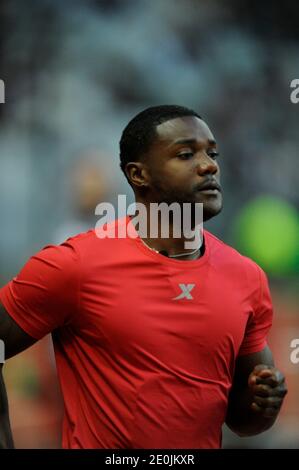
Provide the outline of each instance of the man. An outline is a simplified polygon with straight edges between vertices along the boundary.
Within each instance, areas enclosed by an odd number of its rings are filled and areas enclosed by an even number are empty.
[[[99,238],[93,230],[68,240],[60,246],[49,246],[30,259],[18,276],[1,290],[0,337],[5,340],[7,357],[12,356],[52,331],[58,371],[65,407],[63,430],[63,448],[217,448],[221,446],[221,428],[224,422],[240,436],[254,435],[272,427],[286,393],[283,375],[274,366],[272,356],[266,341],[272,318],[271,301],[265,274],[255,263],[244,257],[209,233],[203,230],[203,244],[195,249],[186,248],[184,234],[179,238],[154,238],[150,236],[117,238]],[[193,111],[182,107],[165,105],[147,109],[135,117],[124,130],[120,144],[121,166],[135,193],[136,201],[149,208],[151,203],[203,203],[204,221],[221,212],[222,203],[216,142],[206,123]],[[6,397],[2,389],[2,447],[11,445]],[[116,222],[116,226],[127,225],[134,232],[132,221],[128,217]]]

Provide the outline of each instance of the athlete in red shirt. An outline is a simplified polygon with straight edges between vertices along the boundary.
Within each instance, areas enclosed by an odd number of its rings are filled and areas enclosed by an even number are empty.
[[[224,422],[239,435],[254,435],[271,427],[277,416],[286,392],[283,375],[275,367],[266,339],[272,320],[272,309],[267,280],[262,270],[253,262],[204,230],[201,250],[185,249],[185,238],[140,238],[129,216],[110,223],[115,230],[129,227],[134,236],[99,238],[95,229],[72,238],[59,246],[48,246],[30,259],[18,275],[1,290],[0,336],[5,342],[7,357],[13,356],[52,331],[59,378],[64,399],[63,448],[217,448],[221,446],[221,429]],[[222,201],[215,139],[204,121],[192,110],[176,106],[159,106],[144,111],[135,117],[124,130],[120,144],[121,166],[134,190],[137,201],[148,207],[151,202],[203,203],[205,221],[221,212]],[[12,447],[5,390],[2,381],[1,402],[2,406],[0,439],[2,447]]]

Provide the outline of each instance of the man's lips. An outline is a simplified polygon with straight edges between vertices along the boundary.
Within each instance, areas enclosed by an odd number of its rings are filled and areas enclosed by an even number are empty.
[[[203,189],[197,192],[201,192],[199,193],[206,195],[218,195],[220,191],[217,189]]]
[[[221,192],[221,187],[219,183],[217,181],[213,180],[214,181],[206,181],[196,186],[196,191],[199,191],[208,194],[216,194],[219,192]]]

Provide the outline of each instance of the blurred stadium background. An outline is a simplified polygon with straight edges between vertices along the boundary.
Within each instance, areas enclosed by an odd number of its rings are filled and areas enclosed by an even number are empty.
[[[0,208],[1,220],[0,243],[0,280],[2,285],[17,273],[28,257],[45,245],[61,241],[68,236],[94,226],[97,220],[94,211],[95,205],[103,200],[115,202],[119,193],[128,195],[128,202],[133,202],[133,195],[118,167],[118,143],[122,129],[133,115],[147,106],[166,103],[187,105],[195,109],[207,120],[219,143],[225,201],[224,212],[206,227],[260,263],[269,276],[275,309],[275,319],[270,341],[278,365],[286,374],[290,390],[278,423],[271,431],[250,439],[240,439],[224,428],[224,447],[271,448],[299,447],[299,365],[290,362],[290,340],[299,337],[299,217],[298,124],[299,106],[290,102],[290,81],[299,77],[299,6],[297,1],[272,2],[268,1],[174,0],[31,0],[0,2],[0,77],[5,83],[6,103],[0,105]],[[62,410],[50,340],[46,339],[7,363],[5,373],[9,395],[11,418],[17,448],[58,448],[60,444],[60,423]]]

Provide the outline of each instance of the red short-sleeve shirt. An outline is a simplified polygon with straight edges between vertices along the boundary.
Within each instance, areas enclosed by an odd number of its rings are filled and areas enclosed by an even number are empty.
[[[1,289],[0,300],[10,315],[23,330],[37,340],[52,331],[58,373],[65,404],[65,414],[63,426],[63,448],[216,448],[221,446],[221,428],[225,419],[228,395],[232,383],[235,361],[239,354],[250,354],[262,350],[266,345],[266,337],[272,321],[272,306],[266,277],[262,270],[253,262],[205,231],[205,254],[196,261],[184,261],[168,258],[147,248],[139,238],[99,238],[93,230],[68,240],[60,246],[48,246],[30,259],[16,278]],[[130,219],[120,219],[114,226],[128,224]]]

